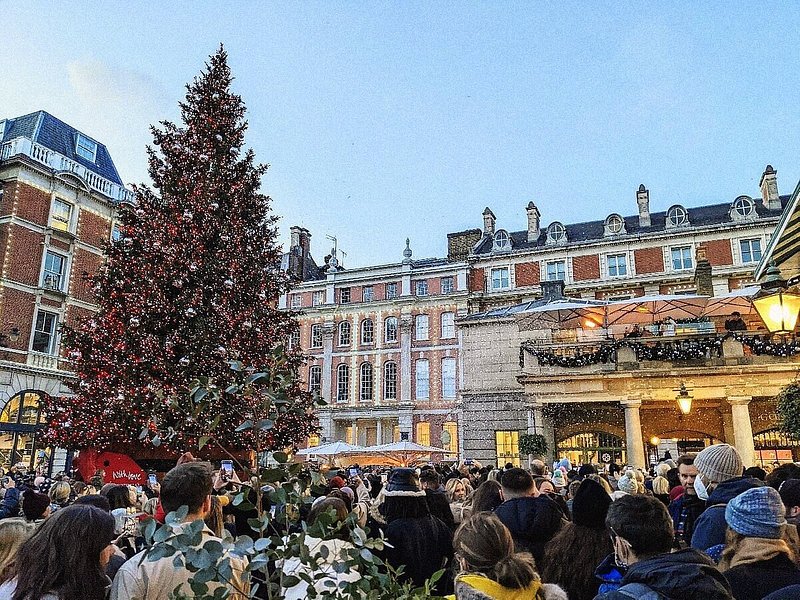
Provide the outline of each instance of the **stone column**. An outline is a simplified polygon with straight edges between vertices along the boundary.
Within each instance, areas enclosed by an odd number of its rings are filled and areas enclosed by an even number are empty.
[[[402,404],[399,406],[398,421],[399,430],[402,438],[402,434],[406,434],[409,441],[413,441],[413,405],[409,404]]]
[[[400,361],[400,402],[404,404],[411,403],[411,345],[412,339],[413,317],[410,315],[401,315],[399,324],[400,328],[400,350],[401,354]]]
[[[333,342],[335,327],[333,322],[325,322],[322,328],[323,344],[323,359],[322,372],[321,393],[322,399],[331,405],[336,401],[332,392],[333,386],[332,382],[335,378],[332,362]]]
[[[379,417],[376,421],[376,444],[378,445],[383,444],[383,421]]]
[[[331,411],[328,407],[325,407],[317,413],[321,430],[319,436],[323,439],[323,443],[329,442],[333,442],[335,433],[334,428],[334,424]]]
[[[731,410],[733,425],[734,445],[739,452],[746,468],[754,465],[755,453],[753,434],[749,411],[749,404],[752,399],[752,396],[729,396],[727,399],[731,406]]]
[[[354,445],[358,445],[358,431],[357,420],[353,419],[351,424],[352,430],[352,439],[347,441],[350,443]]]
[[[629,400],[620,401],[624,408],[625,414],[626,444],[627,462],[634,467],[642,468],[646,468],[645,456],[640,416],[639,410],[642,404],[641,400]]]

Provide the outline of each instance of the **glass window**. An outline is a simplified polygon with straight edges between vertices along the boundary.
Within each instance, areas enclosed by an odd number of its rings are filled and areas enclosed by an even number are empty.
[[[454,286],[454,280],[452,276],[448,276],[446,277],[442,277],[440,281],[441,294],[449,294],[453,292]]]
[[[395,362],[389,361],[384,364],[384,398],[388,400],[397,400],[397,366]]]
[[[50,222],[50,227],[54,229],[65,231],[69,231],[71,227],[71,219],[73,206],[67,202],[57,198],[53,201],[52,212]]]
[[[416,399],[429,399],[429,361],[426,359],[418,359],[415,364]]]
[[[516,467],[520,467],[520,460],[518,444],[519,438],[519,431],[496,431],[496,449],[498,466],[510,462]]]
[[[671,227],[676,227],[688,224],[688,214],[685,208],[676,204],[667,211],[667,225]]]
[[[113,223],[111,231],[111,242],[118,242],[122,237],[122,231],[121,227],[119,223]]]
[[[386,283],[386,299],[393,299],[397,298],[398,294],[397,289],[397,283]]]
[[[428,296],[428,284],[427,280],[420,280],[415,282],[415,290],[416,290],[415,294],[418,296]]]
[[[429,339],[429,320],[427,315],[417,315],[415,319],[415,339],[420,340],[425,340]]]
[[[337,368],[337,402],[344,403],[348,401],[349,397],[349,367],[345,364],[340,364]]]
[[[511,250],[511,243],[509,234],[504,230],[501,229],[496,232],[494,236],[493,245],[493,250],[498,251]]]
[[[415,442],[421,445],[430,446],[430,424],[426,422],[418,422],[416,425],[415,438]]]
[[[398,339],[398,321],[396,317],[387,317],[385,321],[385,342],[396,342]]]
[[[551,244],[567,242],[566,230],[564,226],[559,222],[554,222],[548,226],[547,231],[547,236],[546,241]]]
[[[443,358],[441,363],[442,373],[442,397],[445,398],[451,399],[456,397],[456,358]]]
[[[441,314],[441,338],[454,338],[455,334],[454,313],[450,312],[446,312]]]
[[[42,278],[42,287],[52,290],[63,291],[63,286],[65,279],[64,275],[65,273],[66,257],[48,250],[46,253],[45,260],[44,270]]]
[[[76,154],[81,157],[91,162],[95,162],[96,157],[97,145],[94,141],[79,133],[77,136],[76,147]]]
[[[743,263],[749,263],[761,261],[762,256],[761,243],[761,239],[752,239],[740,240],[741,259]]]
[[[365,319],[361,324],[361,344],[374,344],[374,322],[370,319]]]
[[[616,235],[622,232],[624,226],[624,222],[621,216],[617,214],[612,214],[607,218],[606,223],[606,228],[608,233],[612,235]]]
[[[368,286],[364,286],[362,292],[362,298],[363,302],[370,302],[374,301],[374,289],[372,285]]]
[[[314,291],[312,294],[312,306],[318,306],[324,303],[324,297],[325,291]]]
[[[546,263],[546,280],[550,281],[559,280],[566,281],[566,262],[562,260],[560,261],[551,261]]]
[[[340,303],[344,304],[347,303],[351,302],[351,289],[349,288],[344,288],[340,289]]]
[[[738,197],[734,202],[733,208],[738,217],[745,218],[755,214],[755,205],[752,199],[746,196]]]
[[[351,343],[351,324],[347,321],[342,321],[338,327],[338,336],[337,345],[342,346],[349,346]]]
[[[298,348],[300,344],[300,332],[298,327],[293,330],[290,334],[288,340],[288,348],[291,350]]]
[[[319,395],[321,392],[322,368],[321,366],[311,366],[309,369],[309,391],[313,394]]]
[[[443,432],[447,432],[448,436],[443,436],[442,448],[447,450],[448,455],[456,455],[458,451],[458,427],[456,422],[451,421],[443,423]],[[449,440],[445,443],[444,439],[449,436]]]
[[[678,270],[693,269],[692,247],[688,246],[684,246],[682,247],[675,247],[671,248],[672,266],[674,270]]]
[[[294,294],[292,295],[291,296],[291,308],[293,309],[297,309],[301,308],[302,304],[302,299],[301,294]]]
[[[310,348],[321,348],[323,345],[322,328],[322,324],[315,324],[311,326],[311,339]]]
[[[371,363],[366,362],[361,364],[360,369],[359,396],[359,400],[362,402],[372,401],[373,397],[373,367]]]
[[[510,287],[509,267],[502,267],[500,268],[495,268],[491,269],[491,289],[493,290],[506,289]]]
[[[37,314],[32,346],[32,351],[54,355],[56,352],[56,334],[58,322],[58,315],[44,311],[38,311]]]
[[[607,255],[608,275],[611,277],[619,277],[627,275],[627,254],[619,254],[617,255]]]

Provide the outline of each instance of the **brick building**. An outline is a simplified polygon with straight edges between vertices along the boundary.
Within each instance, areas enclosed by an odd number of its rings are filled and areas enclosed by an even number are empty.
[[[0,464],[6,465],[21,461],[31,466],[47,464],[56,471],[63,467],[67,453],[40,447],[36,439],[38,424],[42,419],[39,401],[43,396],[68,392],[64,384],[71,375],[67,359],[60,352],[58,329],[60,323],[70,323],[94,310],[91,293],[82,278],[83,274],[94,272],[103,260],[103,247],[112,234],[115,204],[132,199],[131,192],[125,189],[106,147],[92,138],[42,110],[25,116],[0,120],[0,246],[2,265],[0,276],[0,338],[4,345],[0,353]]]

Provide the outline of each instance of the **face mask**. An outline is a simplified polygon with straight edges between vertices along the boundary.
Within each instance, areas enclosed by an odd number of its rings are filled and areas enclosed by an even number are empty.
[[[700,474],[698,474],[695,479],[694,484],[694,489],[698,497],[702,500],[708,500],[709,495],[706,487]]]

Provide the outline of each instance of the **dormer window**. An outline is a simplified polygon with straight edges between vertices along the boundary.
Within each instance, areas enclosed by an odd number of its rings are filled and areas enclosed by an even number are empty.
[[[679,205],[674,205],[668,209],[666,217],[666,226],[669,228],[685,226],[689,224],[688,214],[685,208]]]
[[[96,159],[97,143],[88,138],[82,134],[78,133],[77,136],[75,152],[79,156],[84,159],[94,163]]]
[[[608,236],[619,235],[625,233],[625,224],[623,218],[618,214],[610,214],[605,221],[605,230],[604,235]]]
[[[756,216],[755,208],[755,204],[751,198],[747,196],[739,196],[734,202],[731,208],[731,217],[735,220],[739,220],[752,218]]]
[[[565,243],[567,240],[566,230],[563,224],[559,222],[552,222],[547,229],[547,244],[554,244]]]
[[[493,251],[507,251],[511,250],[511,240],[509,235],[506,231],[501,229],[496,232],[494,236],[493,245]]]

